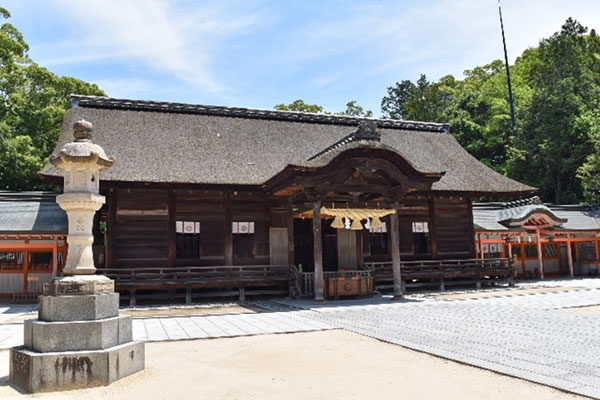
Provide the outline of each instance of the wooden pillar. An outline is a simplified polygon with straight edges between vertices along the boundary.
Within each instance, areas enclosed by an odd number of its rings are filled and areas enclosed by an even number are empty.
[[[483,260],[484,260],[484,249],[482,237],[482,233],[478,233],[478,243],[480,259]]]
[[[542,247],[540,230],[536,228],[536,235],[537,239],[536,242],[537,246],[538,260],[540,272],[540,278],[544,280],[544,269],[543,254]]]
[[[356,243],[357,261],[357,268],[358,270],[363,263],[363,230],[358,230],[353,232],[355,232]]]
[[[287,224],[288,246],[288,263],[290,266],[295,264],[295,255],[294,232],[294,227],[293,208],[293,204],[289,202],[287,209]]]
[[[465,199],[467,204],[468,222],[469,230],[469,234],[472,239],[473,240],[469,240],[469,249],[472,256],[470,257],[475,258],[475,245],[476,247],[475,240],[475,226],[473,217],[472,198],[466,197]]]
[[[594,241],[595,259],[595,263],[597,270],[597,272],[600,272],[600,255],[598,239],[597,237]]]
[[[429,233],[431,241],[431,251],[433,260],[438,258],[438,246],[436,224],[436,220],[434,204],[434,198],[430,197],[428,200],[428,206],[429,224],[428,222],[429,229]]]
[[[26,294],[28,293],[28,283],[29,263],[29,250],[25,249],[24,248],[24,253],[23,257],[24,267],[23,272],[24,270],[23,279],[23,293]]]
[[[170,269],[175,266],[176,252],[176,240],[177,242],[176,233],[176,200],[174,191],[170,190],[168,193],[168,252],[167,265]]]
[[[569,276],[572,277],[574,276],[573,262],[571,245],[570,234],[567,234],[567,258],[568,264]]]
[[[321,209],[321,201],[316,201],[313,205],[313,226],[314,260],[314,288],[315,296],[314,298],[315,302],[324,302],[324,289],[323,266],[322,239],[322,225],[320,207]]]
[[[526,273],[525,254],[525,246],[522,242],[520,245],[521,267],[522,271],[522,275],[524,278]]]
[[[224,263],[227,267],[233,265],[233,247],[232,224],[232,220],[231,201],[230,192],[225,192],[225,223],[224,254]]]
[[[52,257],[52,278],[55,278],[57,274],[58,262],[58,246],[56,237],[53,238]]]
[[[106,253],[105,268],[116,268],[115,262],[116,258],[115,249],[116,240],[117,206],[117,190],[110,188],[108,195],[108,209],[106,233]]]
[[[396,208],[395,213],[390,215],[390,219],[391,227],[390,227],[392,262],[393,276],[393,282],[394,299],[399,299],[403,298],[403,288],[401,270],[400,248],[399,243],[399,225],[397,207]]]

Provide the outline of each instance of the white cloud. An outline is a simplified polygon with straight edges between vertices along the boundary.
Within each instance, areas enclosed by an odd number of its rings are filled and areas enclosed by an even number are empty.
[[[439,1],[374,3],[352,3],[334,19],[310,21],[296,31],[288,32],[288,51],[280,55],[280,61],[309,64],[325,58],[338,59],[340,63],[360,61],[360,71],[351,78],[358,78],[399,69],[412,70],[413,78],[423,71],[436,77],[449,73],[460,75],[463,70],[503,57],[497,1],[450,0]],[[572,16],[585,24],[596,23],[600,18],[600,2],[573,0],[566,2],[562,0],[529,1],[505,0],[503,4],[504,21],[511,62],[528,47],[536,46],[541,38],[547,37],[558,30],[567,17]],[[371,66],[365,69],[363,64],[371,62]]]
[[[52,54],[60,54],[39,62],[49,65],[78,62],[91,62],[109,59],[129,60],[143,68],[149,66],[158,73],[171,74],[177,79],[209,93],[218,93],[226,91],[226,86],[217,80],[213,71],[213,51],[228,36],[238,34],[254,26],[259,21],[260,13],[241,14],[234,13],[214,5],[183,8],[174,6],[166,0],[125,1],[121,0],[62,0],[54,2],[55,7],[60,7],[60,15],[80,37],[79,42],[57,43],[49,44],[55,48]]]

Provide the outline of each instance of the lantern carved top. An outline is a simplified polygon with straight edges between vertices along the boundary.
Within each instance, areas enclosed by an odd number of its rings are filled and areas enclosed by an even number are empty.
[[[89,121],[81,120],[75,123],[73,127],[74,131],[73,135],[75,140],[73,142],[67,143],[63,146],[57,155],[51,155],[49,160],[52,165],[62,169],[67,169],[71,166],[77,165],[88,164],[88,167],[92,167],[97,166],[101,171],[112,167],[115,161],[113,156],[108,157],[102,147],[91,142],[93,126]]]

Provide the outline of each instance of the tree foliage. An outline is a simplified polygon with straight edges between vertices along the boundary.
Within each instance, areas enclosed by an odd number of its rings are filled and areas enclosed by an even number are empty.
[[[28,46],[20,32],[6,21],[0,28],[0,189],[21,190],[29,190],[45,188],[44,184],[37,175],[53,149],[59,134],[64,114],[69,105],[71,93],[97,95],[105,95],[97,86],[69,77],[59,77],[32,61],[27,54]],[[0,8],[0,17],[7,19],[11,16],[6,9]]]
[[[275,105],[273,109],[284,111],[309,112],[310,113],[323,113],[323,107],[315,104],[309,104],[300,99],[298,99],[293,102],[288,104],[283,104],[283,103]]]
[[[415,83],[404,80],[389,88],[382,101],[382,111],[385,117],[450,123],[452,132],[463,147],[481,161],[502,173],[538,188],[542,200],[560,203],[572,203],[581,201],[600,202],[600,135],[599,130],[600,40],[593,30],[587,35],[587,29],[570,17],[559,32],[541,41],[538,47],[528,49],[519,57],[511,68],[517,119],[517,131],[512,135],[505,66],[500,60],[465,71],[462,81],[448,75],[435,82],[429,82],[424,74]]]
[[[274,106],[274,109],[284,111],[290,111],[314,113],[332,114],[328,111],[325,111],[323,107],[316,104],[309,104],[300,99],[298,99],[293,102],[288,104],[281,103]],[[346,109],[340,112],[336,112],[335,115],[341,115],[363,117],[372,117],[373,113],[369,110],[364,110],[364,108],[357,104],[356,100],[351,100],[346,105]]]

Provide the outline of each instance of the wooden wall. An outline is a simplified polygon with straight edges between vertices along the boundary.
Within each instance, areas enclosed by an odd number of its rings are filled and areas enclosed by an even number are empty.
[[[437,198],[433,200],[433,213],[435,217],[435,230],[437,237],[437,257],[441,259],[462,258],[471,258],[475,257],[474,244],[474,232],[473,219],[470,199],[466,198]]]
[[[281,210],[273,211],[263,195],[250,192],[230,192],[215,190],[170,190],[148,189],[114,189],[108,193],[109,202],[107,261],[109,268],[113,268],[185,266],[269,264],[269,230],[273,214],[275,226],[285,224],[285,214],[281,215]],[[175,221],[189,221],[200,222],[200,255],[198,259],[179,259],[176,253],[176,244]],[[231,232],[231,222],[254,222],[255,226],[253,258],[237,258],[232,250],[236,239]]]
[[[108,193],[108,222],[107,267],[112,268],[225,265],[270,264],[270,250],[269,237],[271,228],[287,228],[288,217],[286,208],[277,208],[259,192],[245,192],[209,190],[114,189]],[[474,257],[473,224],[470,200],[466,198],[432,198],[421,197],[405,199],[399,209],[400,248],[402,259],[445,259]],[[176,244],[175,221],[191,221],[200,222],[200,256],[196,259],[179,259],[176,254]],[[235,256],[236,241],[239,237],[231,234],[231,222],[255,222],[252,256],[241,258]],[[417,254],[414,247],[412,227],[412,222],[427,222],[429,226],[429,253]],[[368,233],[362,232],[364,261],[388,261],[389,255],[373,256],[369,254]],[[388,241],[388,251],[392,247]]]
[[[112,253],[109,268],[119,267],[127,268],[136,267],[161,267],[166,266],[168,255],[168,224],[169,220],[168,209],[168,192],[163,190],[133,189],[117,189],[108,194],[116,197],[116,214],[112,222],[110,217],[108,223],[109,235],[113,239],[110,244]]]

